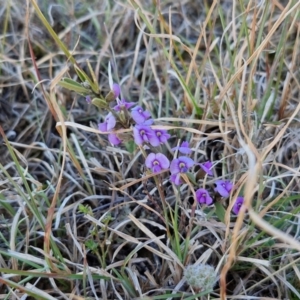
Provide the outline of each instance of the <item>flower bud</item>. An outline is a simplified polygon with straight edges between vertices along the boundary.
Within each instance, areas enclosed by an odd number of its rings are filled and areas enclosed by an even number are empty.
[[[110,91],[105,97],[105,99],[107,102],[111,102],[115,100],[116,98],[114,91]]]

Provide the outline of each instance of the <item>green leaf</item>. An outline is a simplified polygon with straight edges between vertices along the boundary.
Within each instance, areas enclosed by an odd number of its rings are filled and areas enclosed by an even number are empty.
[[[215,205],[216,210],[215,211],[217,216],[221,222],[225,223],[225,214],[226,212],[224,208],[220,202],[216,202]]]
[[[136,145],[134,141],[132,140],[130,141],[126,143],[125,142],[125,146],[128,152],[132,154],[136,149]]]
[[[186,174],[191,182],[192,183],[195,185],[197,184],[196,181],[195,176],[196,175],[190,172],[187,172]]]
[[[103,99],[98,98],[94,98],[92,101],[92,104],[96,106],[101,109],[108,109],[108,105],[106,101]]]
[[[97,251],[98,247],[98,244],[94,241],[90,239],[90,240],[85,241],[85,246],[90,250],[94,252]]]
[[[68,78],[65,78],[59,82],[58,81],[58,85],[62,86],[62,87],[75,92],[84,96],[90,95],[91,93],[92,92],[88,89],[87,89],[77,82],[73,80]]]
[[[84,71],[82,71],[79,67],[75,66],[74,65],[75,69],[75,70],[78,76],[82,82],[85,82],[87,77],[87,76]]]
[[[86,61],[91,75],[94,83],[97,82],[95,74],[90,64],[89,60]]]
[[[0,194],[0,206],[1,206],[8,212],[9,212],[12,217],[14,217],[16,213],[15,209],[8,203],[5,196],[1,193]]]
[[[90,86],[94,93],[99,94],[99,89],[98,84],[93,82],[85,72],[77,66],[75,65],[74,67],[76,72],[78,76],[82,82],[88,82]]]

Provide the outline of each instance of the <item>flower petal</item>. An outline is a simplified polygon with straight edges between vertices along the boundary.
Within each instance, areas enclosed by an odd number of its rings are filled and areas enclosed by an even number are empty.
[[[233,188],[233,184],[230,181],[218,180],[214,183],[217,185],[215,189],[222,197],[227,197],[229,196],[232,189]]]
[[[108,139],[111,144],[115,145],[119,145],[122,141],[118,138],[116,134],[112,133],[108,135]]]
[[[118,98],[120,94],[120,88],[119,84],[114,83],[112,86],[112,91],[113,91],[116,98]]]
[[[137,106],[131,110],[131,115],[133,119],[137,124],[141,124],[145,122],[151,116],[150,112],[146,111],[145,112],[141,106]]]
[[[193,151],[189,148],[189,143],[187,141],[183,141],[185,142],[182,142],[181,146],[172,148],[172,151],[178,150],[180,153],[185,154],[189,154]]]
[[[151,133],[147,134],[147,138],[148,138],[150,144],[154,147],[158,146],[159,145],[160,145],[159,139],[157,137],[154,132],[149,132]]]
[[[201,204],[211,205],[213,203],[213,199],[210,196],[207,190],[202,188],[196,191],[196,200]]]
[[[145,161],[145,164],[147,168],[151,169],[153,166],[153,161],[155,160],[156,156],[154,153],[150,153],[147,157]]]
[[[142,135],[141,137],[138,127],[137,129],[136,127],[136,125],[133,129],[134,140],[137,145],[142,145],[143,141]]]
[[[154,165],[152,169],[153,173],[157,173],[161,171],[162,169],[160,165]]]
[[[134,121],[138,124],[140,124],[144,122],[145,120],[145,118],[137,111],[133,111],[132,110],[131,115]]]
[[[137,104],[133,102],[127,102],[124,98],[120,100],[116,106],[114,106],[114,110],[119,111],[126,109],[128,109]]]
[[[107,131],[109,131],[114,128],[116,124],[116,120],[112,113],[110,113],[106,116],[107,126]]]
[[[200,166],[206,173],[207,174],[210,176],[213,176],[213,173],[211,169],[213,165],[210,161],[208,161],[202,164],[200,164]]]
[[[213,204],[213,199],[208,195],[207,199],[206,200],[206,205],[208,205],[208,206],[212,204]]]
[[[154,122],[154,120],[153,119],[149,119],[145,121],[140,125],[144,125],[149,126],[153,124]]]
[[[163,154],[161,153],[157,153],[156,155],[156,159],[159,161],[162,168],[162,169],[166,169],[169,168],[170,164],[170,162],[167,157]]]
[[[166,143],[169,138],[171,137],[170,134],[168,134],[166,130],[162,130],[158,129],[159,130],[154,130],[154,131],[160,142],[161,143]]]
[[[194,164],[194,160],[188,157],[180,156],[182,157],[177,158],[181,160],[180,161],[185,163],[187,168],[191,168]]]
[[[145,110],[143,113],[143,114],[145,118],[146,119],[147,119],[151,117],[151,115],[149,111]]]
[[[99,123],[98,125],[98,129],[103,132],[107,132],[108,131],[107,128],[107,122],[102,122],[104,123]]]
[[[189,142],[185,141],[183,141],[181,145],[182,146],[180,147],[189,148]]]
[[[243,205],[244,201],[244,197],[241,196],[237,197],[237,198],[233,207],[232,210],[234,214],[238,215],[238,214],[240,210],[242,205]]]
[[[176,174],[180,173],[179,162],[180,162],[179,159],[173,159],[170,166],[170,170],[171,174]]]
[[[180,173],[176,174],[172,174],[170,177],[171,183],[172,181],[175,185],[179,185],[183,182],[182,181],[180,178]]]

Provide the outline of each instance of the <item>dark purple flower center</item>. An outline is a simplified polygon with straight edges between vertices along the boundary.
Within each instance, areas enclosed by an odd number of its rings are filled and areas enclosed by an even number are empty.
[[[154,160],[153,163],[153,165],[159,165],[160,163],[156,160]]]
[[[161,136],[161,132],[157,132],[156,134],[158,137]]]
[[[142,136],[145,134],[145,130],[141,130],[140,133],[141,137]]]
[[[140,109],[137,111],[141,114],[143,112],[142,109]]]

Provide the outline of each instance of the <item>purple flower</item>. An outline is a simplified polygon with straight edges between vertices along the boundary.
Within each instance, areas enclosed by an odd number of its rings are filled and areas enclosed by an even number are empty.
[[[86,96],[86,102],[90,104],[92,101],[90,96],[88,96],[90,95]]]
[[[178,174],[172,174],[170,177],[171,183],[172,181],[175,185],[179,185],[183,182],[182,181],[180,178],[180,173],[176,173]]]
[[[211,169],[212,169],[212,164],[213,166],[212,162],[208,161],[202,164],[200,164],[201,167],[206,173],[207,174],[210,176],[213,176],[213,173]]]
[[[231,191],[233,187],[233,185],[230,181],[218,180],[217,180],[215,184],[217,185],[215,189],[222,197],[227,197],[229,196]]]
[[[170,178],[171,182],[172,182],[176,185],[180,185],[182,182],[180,178],[182,173],[186,173],[190,167],[191,168],[194,164],[194,161],[190,158],[182,156],[175,159],[173,159],[170,166],[171,177]]]
[[[101,123],[98,124],[98,129],[103,132],[105,132],[109,131],[114,128],[116,124],[116,120],[112,113],[109,113],[105,118],[105,122]]]
[[[114,94],[115,98],[118,98],[120,94],[120,88],[119,84],[114,83],[111,88],[112,88],[112,90]]]
[[[128,102],[124,99],[121,99],[115,107],[114,105],[114,110],[119,111],[126,109],[126,110],[130,108],[136,104],[133,102]]]
[[[122,141],[118,138],[116,134],[112,133],[108,135],[108,139],[111,144],[114,145],[119,145]]]
[[[243,205],[244,201],[244,197],[240,196],[238,197],[237,198],[233,206],[232,210],[234,214],[238,215],[239,212],[242,205]]]
[[[151,115],[149,111],[144,111],[142,107],[141,106],[137,106],[131,110],[131,115],[133,119],[137,124],[141,124],[145,122],[147,119],[151,117]]]
[[[193,151],[189,148],[189,143],[187,141],[183,141],[185,142],[182,142],[181,146],[176,147],[172,148],[172,151],[178,150],[180,153],[185,154],[189,154]]]
[[[160,142],[161,143],[163,143],[161,144],[168,142],[166,141],[170,138],[170,134],[168,134],[166,130],[156,129],[158,130],[154,130],[154,131]]]
[[[213,203],[213,199],[210,196],[207,190],[205,189],[198,189],[196,192],[196,200],[201,204],[211,205]]]
[[[169,167],[170,163],[166,156],[160,153],[154,154],[156,153],[150,153],[147,157],[145,161],[145,165],[155,173],[159,172],[164,169],[166,169]]]
[[[171,174],[186,173],[190,167],[191,168],[194,164],[194,162],[191,158],[182,156],[172,160],[170,167],[170,170]]]
[[[143,125],[136,125],[133,129],[134,140],[137,145],[141,145],[144,142],[150,143],[151,145],[155,147],[159,145],[160,144],[159,140],[155,134],[154,129],[153,131],[150,127]]]

